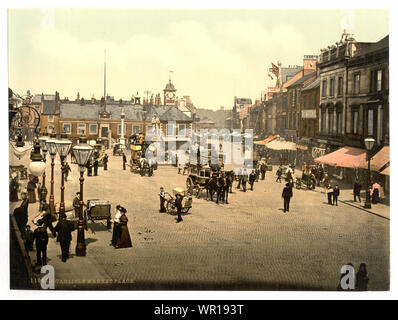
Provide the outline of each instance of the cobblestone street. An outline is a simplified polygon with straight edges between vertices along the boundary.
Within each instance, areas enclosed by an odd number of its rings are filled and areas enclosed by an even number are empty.
[[[159,189],[162,185],[170,194],[174,187],[185,186],[186,176],[178,175],[175,166],[159,166],[153,177],[145,177],[122,170],[122,158],[109,155],[108,172],[100,168],[98,177],[85,177],[84,188],[84,199],[103,199],[111,201],[113,217],[117,203],[127,208],[128,226],[133,244],[131,249],[115,249],[109,245],[112,233],[106,230],[106,221],[88,222],[88,230],[85,234],[87,246],[87,257],[78,257],[74,255],[76,243],[76,230],[71,245],[71,258],[65,263],[61,262],[59,246],[51,236],[48,247],[48,264],[55,267],[56,289],[88,288],[112,288],[116,283],[118,288],[139,289],[232,289],[265,290],[269,289],[312,290],[335,290],[339,284],[341,266],[351,262],[357,271],[360,263],[367,263],[370,280],[368,290],[389,290],[389,207],[381,204],[368,211],[355,207],[351,202],[352,190],[342,190],[339,207],[326,204],[326,196],[320,187],[315,191],[294,189],[290,213],[283,213],[283,202],[281,195],[284,183],[275,183],[275,172],[267,173],[266,180],[256,183],[253,191],[242,192],[234,187],[229,197],[230,204],[210,202],[203,199],[193,199],[193,207],[182,223],[176,223],[174,216],[159,212]],[[71,165],[72,170],[65,188],[67,202],[71,203],[78,188],[78,169],[76,165]],[[56,163],[55,198],[58,203],[60,195],[60,166]],[[29,206],[29,224],[34,228],[31,219],[38,214],[38,203]],[[47,188],[49,189],[50,164],[47,160]],[[32,263],[36,260],[36,252],[30,252]],[[12,211],[16,204],[11,204]]]

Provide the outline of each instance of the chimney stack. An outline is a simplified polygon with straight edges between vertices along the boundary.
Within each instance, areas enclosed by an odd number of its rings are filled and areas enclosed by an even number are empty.
[[[317,71],[318,56],[316,55],[304,55],[303,64],[304,69],[303,70],[303,76],[310,74]]]

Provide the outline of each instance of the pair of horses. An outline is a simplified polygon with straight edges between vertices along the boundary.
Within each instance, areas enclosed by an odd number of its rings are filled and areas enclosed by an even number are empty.
[[[221,200],[227,204],[228,204],[228,194],[232,192],[232,184],[235,178],[233,171],[221,172],[215,173],[208,179],[207,179],[204,185],[196,185],[196,190],[197,192],[196,197],[199,198],[202,190],[205,189],[206,191],[206,200],[208,200],[210,195],[210,200],[213,201],[213,197],[216,193],[216,201],[217,205]]]

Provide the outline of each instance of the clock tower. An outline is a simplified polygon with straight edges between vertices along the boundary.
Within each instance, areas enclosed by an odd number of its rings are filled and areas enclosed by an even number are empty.
[[[171,105],[175,105],[176,103],[176,91],[177,91],[174,86],[171,82],[171,79],[169,79],[169,83],[167,83],[165,89],[163,90],[164,92],[164,105],[170,106]]]

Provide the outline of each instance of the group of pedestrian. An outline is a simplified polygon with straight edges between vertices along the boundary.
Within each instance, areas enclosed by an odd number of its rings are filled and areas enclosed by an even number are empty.
[[[28,219],[28,214],[29,200],[27,194],[22,192],[22,202],[20,206],[15,209],[13,214],[25,245],[27,251],[33,251],[33,245],[36,245],[36,266],[42,266],[47,264],[47,252],[48,238],[47,228],[52,233],[53,237],[57,236],[57,242],[61,244],[62,260],[65,263],[69,256],[69,246],[72,238],[71,233],[73,230],[73,223],[66,220],[66,214],[61,215],[56,227],[53,227],[52,222],[50,209],[45,199],[42,200],[41,207],[42,218],[37,221],[37,228],[32,232],[31,227],[27,225]]]
[[[383,191],[381,186],[378,182],[374,182],[370,188],[369,187],[369,191],[371,198],[372,204],[376,204],[380,202],[380,199],[383,195]],[[353,187],[354,202],[361,202],[361,192],[362,186],[358,178],[358,176],[355,180]]]
[[[98,176],[98,171],[99,163],[97,158],[92,158],[87,162],[86,166],[87,170],[87,176]],[[93,175],[93,171],[94,169],[94,173]]]
[[[247,183],[249,184],[251,192],[252,191],[254,191],[254,184],[259,181],[260,172],[260,168],[256,166],[256,169],[251,170],[249,174],[248,173],[246,169],[241,169],[238,175],[238,183],[236,187],[237,189],[241,189],[242,186],[242,191],[245,192],[247,191]]]
[[[327,188],[327,194],[328,204],[330,205],[334,205],[338,206],[338,198],[340,195],[340,190],[338,185],[335,185],[333,188],[330,184]]]

